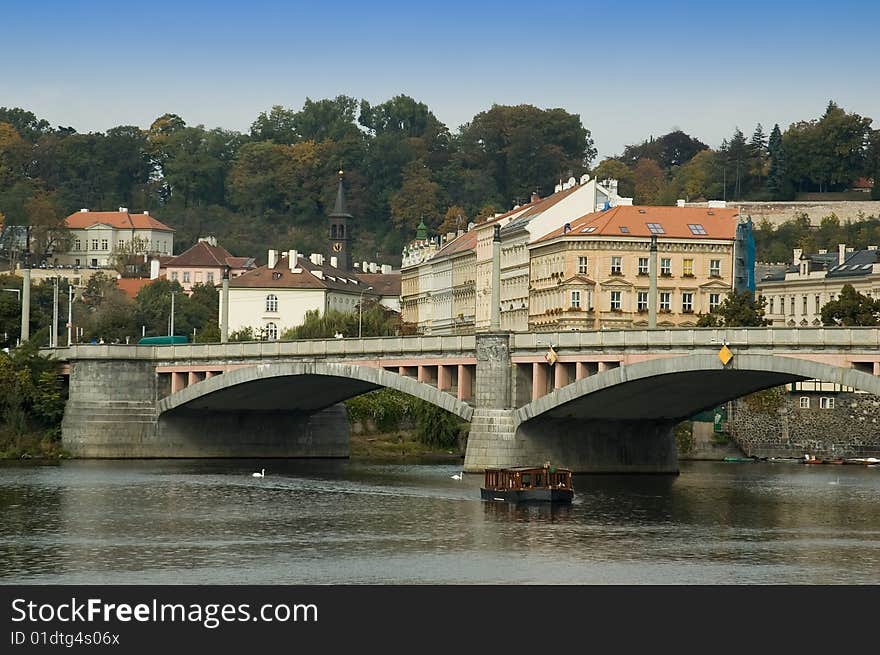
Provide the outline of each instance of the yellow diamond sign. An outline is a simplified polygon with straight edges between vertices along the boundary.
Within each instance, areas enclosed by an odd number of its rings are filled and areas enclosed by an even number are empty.
[[[731,361],[734,356],[731,350],[725,345],[718,351],[718,356],[723,365],[727,365]]]

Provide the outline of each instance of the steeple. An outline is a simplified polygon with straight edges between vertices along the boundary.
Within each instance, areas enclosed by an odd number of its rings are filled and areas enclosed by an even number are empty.
[[[340,270],[348,271],[352,270],[351,243],[351,236],[349,220],[354,218],[347,210],[343,180],[343,172],[341,169],[338,173],[338,185],[334,209],[329,215],[329,236],[330,256],[337,258],[337,265]]]
[[[416,235],[416,241],[425,241],[427,238],[427,227],[424,222],[423,218],[422,218],[417,228]]]

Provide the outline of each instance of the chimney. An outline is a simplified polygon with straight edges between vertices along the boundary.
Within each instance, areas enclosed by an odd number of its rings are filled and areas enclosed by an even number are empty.
[[[879,248],[878,247],[877,245],[868,245],[867,248],[867,250],[871,251],[875,251]]]
[[[801,257],[804,251],[800,248],[794,248],[793,251],[793,261],[794,265],[799,266]]]
[[[298,250],[292,249],[288,251],[288,265],[291,272],[295,272],[295,269],[298,269],[298,261],[299,255]]]
[[[158,258],[150,259],[150,279],[153,280],[157,279],[159,277],[160,263]]]
[[[678,199],[676,202],[676,206],[679,207],[685,207],[685,200],[683,199]]]
[[[143,214],[147,216],[149,216],[149,212],[148,210],[144,210]]]
[[[128,208],[126,207],[119,207],[118,209],[119,213],[128,213]]]
[[[89,212],[89,209],[87,208],[81,208],[80,211],[81,213],[85,213]]]
[[[818,252],[818,254],[822,255],[828,253],[827,249],[819,249]]]
[[[392,269],[391,265],[385,264],[384,263],[381,267],[381,273],[387,275],[387,274],[391,274],[392,270]]]
[[[334,256],[330,256],[330,266],[334,268],[338,268],[338,258]]]
[[[530,199],[530,202],[533,203],[540,201],[540,197],[536,192],[532,192]]]
[[[278,261],[278,254],[277,250],[269,249],[268,252],[268,268],[273,269],[276,265]]]
[[[320,265],[319,257],[320,257],[318,253],[311,253],[309,256],[309,261],[314,265]]]
[[[372,273],[377,273],[378,269],[377,263],[373,262],[372,261],[369,265],[369,272]]]
[[[364,261],[361,264],[361,271],[365,273],[368,272],[368,262]]]
[[[452,241],[455,237],[455,232],[447,232],[446,237],[446,242]]]
[[[839,243],[838,246],[838,265],[843,264],[846,258],[846,252],[847,252],[845,243]]]

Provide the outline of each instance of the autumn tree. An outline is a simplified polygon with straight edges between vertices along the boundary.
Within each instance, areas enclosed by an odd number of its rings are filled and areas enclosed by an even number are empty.
[[[430,171],[422,162],[417,160],[412,162],[405,167],[403,174],[403,181],[399,191],[390,198],[390,206],[392,213],[392,220],[397,227],[413,231],[421,219],[428,225],[433,226],[439,225],[440,220],[438,206],[438,199],[439,185],[432,181]]]

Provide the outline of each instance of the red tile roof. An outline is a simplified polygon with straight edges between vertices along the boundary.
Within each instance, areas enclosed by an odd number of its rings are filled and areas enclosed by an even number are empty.
[[[252,258],[242,257],[234,257],[221,246],[213,246],[204,241],[200,241],[181,254],[164,263],[163,267],[197,267],[201,268],[220,267],[228,264],[232,269],[254,268],[255,266]]]
[[[118,229],[149,229],[169,232],[174,230],[146,213],[132,214],[128,212],[112,211],[83,211],[73,213],[65,219],[66,226],[71,229],[83,229],[98,224],[105,224]]]
[[[290,270],[287,257],[280,257],[274,268],[263,266],[249,271],[230,280],[230,288],[303,289],[327,289],[359,294],[371,285],[374,290],[363,293],[366,297],[386,295],[385,290],[390,289],[392,284],[391,278],[396,276],[399,296],[399,273],[388,275],[345,272],[330,266],[313,264],[305,256],[299,256],[297,268],[300,272],[295,273]],[[323,275],[322,279],[313,275],[311,271],[320,271]],[[371,277],[375,279],[377,285],[366,280]]]
[[[116,280],[117,287],[127,296],[132,299],[136,297],[141,288],[150,284],[156,280],[154,280],[147,278],[120,278]]]
[[[537,242],[545,241],[563,236],[570,237],[596,236],[635,237],[641,238],[650,237],[653,233],[647,224],[658,224],[662,229],[662,233],[657,234],[658,238],[721,239],[734,239],[737,224],[738,210],[733,208],[674,207],[670,206],[629,206],[625,205],[585,215],[569,222],[570,232],[564,226],[543,236]]]

